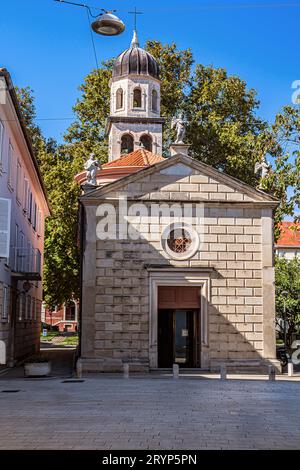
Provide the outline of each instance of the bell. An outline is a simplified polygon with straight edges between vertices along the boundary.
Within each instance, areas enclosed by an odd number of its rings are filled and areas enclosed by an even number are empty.
[[[125,30],[125,26],[123,22],[119,18],[113,14],[108,12],[99,16],[92,24],[92,28],[95,33],[107,36],[112,36],[121,34]]]

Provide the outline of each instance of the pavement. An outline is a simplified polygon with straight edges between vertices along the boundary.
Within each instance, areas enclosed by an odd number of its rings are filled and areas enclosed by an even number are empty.
[[[51,363],[51,378],[62,377],[69,378],[73,376],[74,370],[74,363],[75,347],[56,347],[52,345],[41,345],[41,355],[47,358]],[[24,370],[22,364],[13,368],[5,369],[0,370],[0,381],[1,377],[5,377],[6,380],[15,379],[24,377]]]
[[[0,449],[25,449],[36,450],[83,449],[116,450],[149,449],[153,450],[216,449],[300,449],[300,443],[300,377],[290,378],[280,376],[274,383],[261,376],[237,376],[221,381],[217,375],[189,375],[174,379],[167,374],[161,375],[133,376],[127,379],[117,375],[102,375],[85,377],[81,380],[66,379],[71,370],[66,368],[63,375],[41,379],[31,379],[4,374],[0,376]]]

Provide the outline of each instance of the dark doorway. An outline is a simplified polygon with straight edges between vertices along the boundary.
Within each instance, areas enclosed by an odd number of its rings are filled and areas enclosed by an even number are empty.
[[[158,297],[158,367],[163,368],[169,368],[175,363],[181,367],[192,368],[200,367],[200,350],[201,346],[200,339],[200,289],[192,287],[170,286],[159,288]]]
[[[178,310],[159,310],[158,315],[158,367],[167,368],[171,367],[175,363],[182,367],[194,368],[200,366],[199,333],[200,329],[199,320],[200,315],[198,310],[188,310],[180,309]]]

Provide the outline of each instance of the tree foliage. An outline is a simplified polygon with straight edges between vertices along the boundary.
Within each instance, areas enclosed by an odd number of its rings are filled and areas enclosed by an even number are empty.
[[[278,258],[277,256],[275,264],[276,303],[276,315],[277,323],[281,331],[281,336],[284,337],[284,321],[286,321],[286,327],[287,347],[290,348],[292,341],[292,335],[300,326],[300,259],[296,257],[290,260],[283,258]]]
[[[77,242],[77,200],[80,190],[73,180],[76,170],[73,159],[65,146],[58,146],[53,139],[45,140],[40,129],[35,123],[35,109],[33,92],[28,88],[21,88],[17,90],[20,105],[39,165],[46,189],[51,208],[51,216],[46,219],[45,228],[45,240],[43,281],[44,299],[48,306],[53,307],[68,301],[73,295],[78,298],[79,290],[78,282],[79,266],[79,260]]]

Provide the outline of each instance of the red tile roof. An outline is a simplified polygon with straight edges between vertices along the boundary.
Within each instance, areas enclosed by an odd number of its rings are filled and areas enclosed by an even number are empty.
[[[288,222],[283,222],[280,224],[281,234],[276,244],[277,247],[281,246],[288,247],[295,247],[299,246],[300,248],[300,223]]]
[[[117,159],[102,165],[102,168],[117,167],[143,167],[150,166],[165,159],[161,156],[144,149],[139,149],[128,154],[124,155]]]

